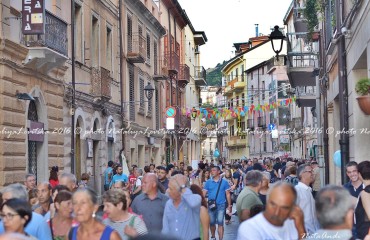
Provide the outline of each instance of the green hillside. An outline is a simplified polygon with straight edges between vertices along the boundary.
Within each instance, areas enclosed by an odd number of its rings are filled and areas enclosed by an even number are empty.
[[[223,67],[227,64],[227,61],[222,62],[224,63],[219,63],[215,66],[217,67],[207,69],[206,72],[206,77],[208,85],[209,86],[221,86],[222,84],[222,75],[221,71]]]

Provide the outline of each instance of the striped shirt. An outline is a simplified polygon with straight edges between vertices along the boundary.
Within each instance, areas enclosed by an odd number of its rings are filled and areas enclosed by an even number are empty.
[[[129,213],[130,217],[126,220],[122,221],[112,221],[108,218],[103,220],[103,224],[104,224],[111,227],[118,232],[122,240],[127,240],[130,238],[124,232],[126,225],[128,225],[132,227],[137,231],[138,235],[143,235],[147,233],[148,232],[146,226],[144,222],[139,216],[132,214]]]

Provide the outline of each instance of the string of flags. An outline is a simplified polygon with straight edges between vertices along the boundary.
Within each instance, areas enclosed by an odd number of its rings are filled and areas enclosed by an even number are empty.
[[[296,97],[294,96],[291,98],[276,101],[269,104],[268,103],[262,104],[254,104],[247,106],[241,106],[226,108],[228,107],[220,108],[217,107],[213,108],[209,107],[205,108],[200,107],[199,109],[187,107],[185,108],[181,108],[181,114],[190,118],[196,118],[196,117],[209,119],[216,118],[214,119],[223,118],[227,118],[229,115],[233,118],[245,117],[247,115],[251,115],[257,112],[268,112],[273,110],[281,106],[288,106],[296,101]]]

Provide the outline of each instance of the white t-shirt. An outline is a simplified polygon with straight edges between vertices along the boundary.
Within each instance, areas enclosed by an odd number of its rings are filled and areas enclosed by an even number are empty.
[[[287,219],[282,227],[278,227],[273,225],[264,218],[263,213],[259,213],[259,214],[252,218],[247,220],[240,224],[238,232],[237,240],[294,240],[298,240],[298,231],[297,231],[293,220]]]

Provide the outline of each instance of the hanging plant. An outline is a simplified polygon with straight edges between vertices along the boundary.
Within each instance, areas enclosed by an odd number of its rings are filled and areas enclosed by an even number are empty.
[[[311,42],[314,40],[317,40],[317,34],[315,34],[315,27],[316,29],[320,21],[324,19],[320,19],[325,15],[325,10],[328,4],[328,0],[306,0],[306,5],[304,11],[304,16],[306,17],[307,21],[308,34],[307,35],[307,40]],[[320,13],[320,17],[319,19],[318,13]]]

